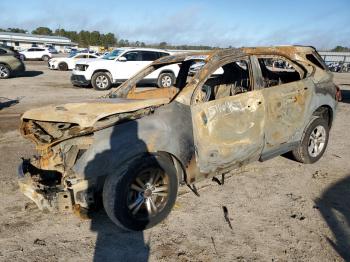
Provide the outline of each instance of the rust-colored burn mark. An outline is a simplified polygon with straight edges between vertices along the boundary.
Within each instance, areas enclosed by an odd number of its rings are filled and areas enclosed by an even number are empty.
[[[177,93],[178,93],[178,89],[175,87],[171,87],[167,88],[159,88],[142,91],[136,91],[134,87],[128,94],[127,97],[129,99],[145,99],[160,98],[164,98],[168,99],[168,101],[172,100]]]

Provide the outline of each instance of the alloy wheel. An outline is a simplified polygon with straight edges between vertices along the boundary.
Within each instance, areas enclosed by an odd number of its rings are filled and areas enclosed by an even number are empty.
[[[7,78],[9,76],[9,72],[8,68],[2,65],[0,65],[0,78]]]
[[[97,77],[96,80],[96,85],[101,89],[105,89],[108,85],[109,81],[107,77],[103,75],[101,75]]]
[[[166,75],[162,77],[161,82],[163,87],[170,87],[172,83],[172,78],[170,76]]]
[[[311,157],[316,157],[321,153],[324,148],[326,141],[326,132],[325,128],[321,125],[317,125],[319,126],[316,126],[312,132],[311,132],[308,145],[308,151]]]
[[[166,173],[160,169],[154,168],[148,168],[138,175],[133,183],[131,183],[128,194],[127,202],[127,206],[132,216],[136,219],[143,220],[148,218],[154,216],[163,210],[168,200],[168,177]]]

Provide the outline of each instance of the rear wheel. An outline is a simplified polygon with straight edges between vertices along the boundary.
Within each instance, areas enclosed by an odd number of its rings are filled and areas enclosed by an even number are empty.
[[[59,70],[62,71],[67,71],[68,70],[68,66],[67,63],[63,62],[61,62],[58,66]]]
[[[176,171],[171,161],[158,155],[146,155],[133,160],[123,167],[117,172],[108,176],[105,182],[103,192],[103,201],[106,212],[112,221],[118,226],[125,230],[140,231],[154,226],[164,220],[171,210],[175,202],[177,196],[178,182]]]
[[[106,90],[110,89],[112,84],[110,76],[105,72],[98,72],[93,75],[91,81],[93,87],[97,90]]]
[[[49,60],[49,56],[45,55],[43,56],[42,57],[42,61],[48,61]]]
[[[298,161],[302,163],[313,163],[317,161],[321,158],[324,153],[328,143],[329,134],[329,130],[328,123],[324,118],[315,118],[307,128],[303,138],[299,145],[296,149],[292,151],[294,158]]]
[[[1,64],[0,64],[0,79],[4,79],[9,78],[11,74],[11,70],[7,65]]]
[[[159,75],[157,82],[158,87],[162,88],[166,87],[170,87],[174,84],[175,80],[175,77],[173,73],[163,73]]]

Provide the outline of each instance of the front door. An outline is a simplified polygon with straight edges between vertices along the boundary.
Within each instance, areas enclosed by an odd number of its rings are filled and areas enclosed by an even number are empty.
[[[249,60],[241,60],[232,62],[222,66],[224,72],[220,75],[215,75],[211,78],[203,85],[202,90],[210,91],[211,94],[202,96],[207,98],[198,103],[196,98],[191,108],[197,164],[201,173],[211,173],[233,168],[258,159],[264,145],[265,103],[261,90],[253,90],[252,79]],[[194,93],[194,97],[198,96]]]
[[[116,61],[115,72],[115,79],[120,80],[126,80],[128,79],[138,72],[145,66],[143,60],[142,62],[142,57],[140,51],[131,51],[127,52],[122,56],[126,58],[126,61]]]

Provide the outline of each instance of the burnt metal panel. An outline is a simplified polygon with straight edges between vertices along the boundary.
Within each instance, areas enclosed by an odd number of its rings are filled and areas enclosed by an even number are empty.
[[[214,172],[218,170],[236,166],[243,162],[256,160],[260,154],[264,143],[265,105],[264,98],[261,91],[253,91],[237,95],[227,97],[191,106],[197,157],[197,161],[201,172],[206,173]]]
[[[193,134],[191,116],[189,107],[174,101],[171,103],[155,110],[154,114],[149,115],[139,119],[127,122],[111,127],[99,131],[94,134],[94,143],[77,162],[73,169],[78,175],[86,178],[107,175],[116,171],[121,164],[141,153],[163,151],[167,152],[175,156],[184,166],[188,162],[194,153]]]

